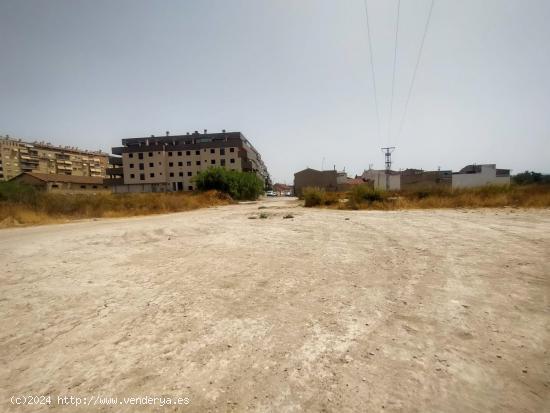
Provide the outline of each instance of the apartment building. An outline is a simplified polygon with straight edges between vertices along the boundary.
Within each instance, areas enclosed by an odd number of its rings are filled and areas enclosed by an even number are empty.
[[[209,133],[205,129],[203,133],[196,132],[172,136],[166,131],[166,136],[123,139],[122,146],[112,148],[113,155],[110,159],[111,167],[106,170],[109,177],[106,181],[115,193],[134,192],[190,191],[195,189],[194,179],[199,172],[211,167],[221,167],[232,170],[256,173],[264,182],[266,187],[271,185],[267,169],[258,152],[241,132],[233,132]]]
[[[7,136],[0,138],[0,181],[6,181],[25,172],[31,172],[45,174],[51,174],[98,177],[104,177],[108,164],[108,154],[98,151],[87,151],[72,147],[63,147],[55,146],[45,142],[27,142]]]

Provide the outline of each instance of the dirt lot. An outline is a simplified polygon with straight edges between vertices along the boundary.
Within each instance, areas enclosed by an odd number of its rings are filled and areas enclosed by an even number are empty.
[[[68,411],[77,412],[190,411],[295,411],[540,412],[550,409],[550,211],[490,210],[406,211],[386,212],[307,210],[288,200],[268,200],[261,203],[229,206],[162,216],[84,222],[0,231],[0,412]],[[138,407],[119,404],[123,396],[161,396],[188,397],[191,403],[175,407]],[[57,395],[83,397],[118,397],[118,406],[57,406]],[[14,406],[9,403],[12,395],[52,395],[52,406]],[[248,219],[261,213],[268,214],[266,219]],[[289,212],[294,218],[282,219]]]

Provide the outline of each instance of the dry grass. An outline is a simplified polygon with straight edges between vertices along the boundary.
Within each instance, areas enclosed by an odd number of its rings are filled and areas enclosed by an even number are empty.
[[[305,206],[326,206],[330,208],[347,209],[391,210],[408,209],[455,208],[473,208],[504,207],[545,208],[550,207],[550,185],[529,185],[523,186],[514,185],[510,186],[487,186],[478,188],[458,189],[437,189],[418,191],[383,192],[365,188],[355,188],[345,193],[332,193],[331,198],[344,201],[328,203],[322,202]],[[323,199],[323,193],[314,195]]]
[[[77,219],[109,217],[124,217],[185,211],[212,206],[229,204],[233,202],[229,196],[216,191],[209,191],[197,193],[154,193],[132,194],[67,194],[37,193],[28,199],[20,200],[8,200],[0,201],[0,228],[24,225],[34,225],[64,222]]]

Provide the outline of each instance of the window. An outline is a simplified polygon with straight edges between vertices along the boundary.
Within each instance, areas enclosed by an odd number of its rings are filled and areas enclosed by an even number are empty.
[[[236,148],[231,147],[230,150],[230,152],[234,152],[234,149]]]
[[[52,184],[52,188],[57,188],[60,187],[56,184]]]
[[[169,151],[168,153],[168,157],[169,155],[170,157],[173,155],[172,151]]]
[[[179,167],[183,166],[183,162],[181,161],[179,161],[178,164],[178,166],[181,166]]]
[[[172,172],[170,172],[169,175],[170,177],[174,177],[174,173]]]
[[[142,174],[140,174],[140,180],[145,180],[145,176],[142,172]]]
[[[196,161],[196,165],[199,166],[201,165],[201,161],[199,160],[200,161]]]
[[[213,149],[210,149],[210,153],[213,154],[215,153],[215,149],[211,148]]]
[[[97,189],[97,185],[93,185],[92,187],[93,189]]]
[[[143,159],[144,158],[143,153],[139,153],[138,156],[139,159]]]
[[[187,176],[192,176],[192,172],[190,170],[188,173],[187,171]]]
[[[186,151],[186,155],[189,156],[191,155],[191,151]]]
[[[191,161],[187,161],[186,165],[187,163],[187,166],[191,166]]]
[[[153,178],[154,178],[155,174],[154,173],[150,173],[150,177]]]
[[[216,164],[215,159],[211,159],[211,164],[215,164],[215,162]]]
[[[150,162],[149,165],[149,167],[154,167],[154,163],[152,162]]]
[[[220,150],[220,155],[225,155],[225,150],[226,149],[222,148]]]
[[[142,163],[139,164],[139,169],[142,170],[144,170],[144,164]]]
[[[182,152],[181,151],[177,153],[178,156],[182,156]]]
[[[84,185],[80,185],[80,187],[81,189],[85,189],[87,187]]]
[[[225,166],[226,160],[225,159],[221,159],[220,164],[222,165],[220,166]]]
[[[183,177],[183,172],[179,172],[179,176],[182,177]]]
[[[231,160],[230,158],[230,163],[235,163],[235,159],[233,157]]]
[[[173,167],[173,162],[169,162],[169,167]]]
[[[153,152],[149,152],[148,155],[150,157],[154,156],[153,155]]]
[[[196,150],[195,153],[195,155],[200,155],[200,150]]]
[[[162,162],[158,162],[158,165],[161,166],[162,164]]]
[[[135,174],[130,174],[130,178],[133,179],[135,178]]]
[[[131,153],[127,156],[130,158],[133,158],[133,153]]]
[[[192,190],[191,191],[193,190],[193,186],[188,186],[188,190]]]
[[[130,163],[129,166],[130,168],[134,168],[134,164],[132,163]]]

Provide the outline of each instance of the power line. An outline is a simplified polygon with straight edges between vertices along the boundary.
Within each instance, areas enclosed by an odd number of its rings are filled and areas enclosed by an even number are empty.
[[[414,85],[424,45],[431,18],[435,0],[432,0],[431,3],[423,35],[419,51],[417,58],[416,63],[406,101],[403,116],[401,120],[398,132],[396,139],[400,138],[407,114],[409,103]]]
[[[367,28],[367,34],[369,47],[369,51],[371,64],[372,82],[373,86],[375,106],[376,108],[377,124],[379,137],[381,137],[381,130],[380,115],[378,101],[377,96],[376,83],[374,63],[373,57],[371,37],[370,32],[370,28],[368,12],[367,0],[364,0],[366,18]]]
[[[397,60],[398,40],[399,22],[400,8],[400,4],[401,0],[398,0],[397,6],[396,29],[395,33],[394,56],[393,66],[392,85],[391,91],[390,110],[388,124],[388,144],[391,139],[391,129],[393,113],[394,90],[395,86],[396,64]]]

